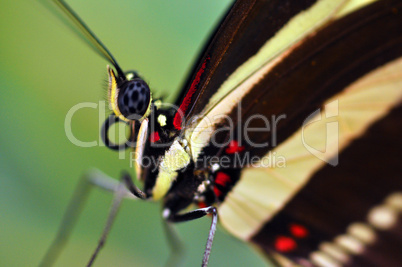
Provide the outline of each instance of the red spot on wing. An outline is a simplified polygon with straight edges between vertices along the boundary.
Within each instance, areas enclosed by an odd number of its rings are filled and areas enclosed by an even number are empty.
[[[241,152],[246,148],[243,146],[239,146],[239,144],[236,140],[232,140],[229,144],[225,151],[226,151],[227,154],[233,154]]]
[[[297,224],[291,224],[290,227],[290,231],[292,235],[298,238],[306,238],[309,234],[308,230],[304,226]]]
[[[150,134],[150,142],[154,143],[160,140],[160,137],[158,132],[156,131]]]
[[[290,252],[296,249],[297,247],[295,240],[289,237],[283,236],[278,236],[275,241],[275,245],[274,243],[275,249],[279,252]]]
[[[225,185],[231,181],[230,176],[223,172],[218,172],[215,179],[215,184],[218,184],[224,187],[227,186]]]
[[[229,175],[223,172],[218,172],[216,175],[215,180],[215,184],[220,186],[225,187],[231,182],[231,179]],[[215,196],[218,198],[222,196],[223,193],[222,192],[219,188],[215,186],[214,189]]]
[[[191,102],[191,99],[196,90],[197,89],[201,79],[201,76],[204,72],[206,68],[207,62],[211,59],[209,58],[211,57],[207,56],[203,63],[201,67],[198,71],[191,85],[189,90],[175,115],[173,123],[174,127],[178,130],[181,130],[182,119]]]
[[[222,191],[215,186],[213,190],[214,190],[214,193],[217,198],[218,198],[222,196]]]

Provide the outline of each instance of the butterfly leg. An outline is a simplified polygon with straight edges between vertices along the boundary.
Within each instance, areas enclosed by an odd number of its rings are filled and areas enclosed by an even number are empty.
[[[90,259],[86,267],[91,267],[101,248],[103,247],[119,209],[122,199],[126,197],[127,193],[131,195],[141,199],[145,199],[146,197],[145,193],[135,186],[130,175],[126,171],[122,175],[121,181],[114,190],[114,196],[111,208],[110,209],[108,217],[100,239],[97,246]]]
[[[113,192],[120,197],[136,199],[136,197],[124,186],[119,186],[122,184],[98,170],[93,170],[83,175],[76,187],[75,191],[64,214],[56,236],[41,262],[39,266],[43,267],[48,266],[52,266],[64,248],[77,221],[84,207],[92,188],[95,187],[108,191]]]
[[[213,240],[216,230],[218,217],[217,212],[217,208],[213,206],[203,208],[192,211],[182,214],[172,214],[169,208],[163,211],[163,217],[169,222],[174,222],[174,223],[190,221],[192,220],[201,218],[207,215],[212,214],[212,221],[209,232],[206,246],[203,257],[202,266],[207,266],[209,258],[211,251]]]
[[[184,259],[185,249],[185,248],[181,239],[173,225],[169,223],[165,220],[162,220],[163,225],[166,235],[170,250],[171,250],[170,255],[165,265],[165,266],[169,267],[178,266],[182,266],[182,260]]]

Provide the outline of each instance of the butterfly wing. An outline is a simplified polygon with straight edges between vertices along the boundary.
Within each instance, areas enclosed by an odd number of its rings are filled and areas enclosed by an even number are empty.
[[[295,260],[308,259],[317,264],[317,257],[325,258],[327,264],[344,264],[348,262],[354,266],[370,266],[367,261],[383,266],[386,262],[390,266],[402,261],[395,248],[401,245],[400,235],[392,237],[392,232],[397,232],[400,225],[402,193],[401,167],[398,161],[401,157],[401,143],[399,139],[402,130],[394,126],[400,124],[402,109],[397,106],[402,96],[402,80],[399,75],[402,70],[402,59],[370,73],[328,101],[324,110],[313,118],[311,123],[298,131],[266,155],[265,165],[242,169],[240,180],[226,197],[219,210],[222,224],[232,233],[242,239],[256,243],[267,253],[280,252]],[[325,117],[334,111],[339,112],[335,121]],[[373,252],[373,248],[382,244],[384,247]],[[384,220],[376,209],[385,214]],[[383,226],[381,221],[389,219]]]
[[[393,224],[384,231],[374,219],[376,208],[382,207],[389,213],[395,214],[392,221],[399,220],[401,183],[399,177],[401,170],[397,163],[400,158],[400,129],[391,125],[400,125],[401,75],[401,35],[402,21],[400,17],[401,4],[397,1],[378,1],[366,6],[358,1],[291,1],[247,2],[239,1],[233,7],[200,62],[181,104],[186,122],[185,137],[190,141],[193,159],[204,155],[227,155],[228,150],[211,143],[212,133],[219,144],[236,139],[242,147],[242,153],[250,156],[283,158],[285,165],[248,167],[241,170],[239,182],[233,184],[219,208],[221,222],[235,236],[254,243],[267,253],[279,252],[304,265],[349,264],[377,264],[387,262],[401,262],[389,247],[399,243],[399,238],[386,238],[399,224]],[[247,139],[239,133],[217,132],[220,127],[231,125],[218,116],[224,114],[242,128],[268,128],[264,120],[246,120],[257,113],[275,121],[275,130],[248,132]],[[174,125],[179,128],[184,125],[181,120]],[[268,145],[255,147],[267,141]],[[377,261],[370,262],[374,256]]]

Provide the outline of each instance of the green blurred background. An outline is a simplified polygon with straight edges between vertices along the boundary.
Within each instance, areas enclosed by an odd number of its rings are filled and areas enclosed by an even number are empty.
[[[87,148],[77,147],[67,139],[64,128],[65,117],[70,108],[81,102],[97,103],[106,97],[106,61],[97,55],[39,2],[30,0],[3,0],[0,11],[1,29],[0,56],[1,109],[0,152],[0,266],[36,266],[53,238],[65,208],[82,173],[92,167],[98,168],[116,178],[123,169],[129,170],[129,161],[119,159],[118,154],[102,146]],[[112,1],[106,2],[69,0],[68,2],[113,53],[123,69],[137,69],[150,85],[156,96],[168,96],[168,100],[173,100],[204,41],[231,2],[222,0],[196,1]],[[159,203],[125,201],[105,247],[96,262],[95,266],[161,266],[167,258],[169,251],[162,228]],[[104,224],[112,198],[110,194],[94,190],[67,247],[55,266],[84,266],[96,245]],[[235,239],[219,227],[215,239],[209,266],[266,266],[264,260],[247,245]],[[206,219],[181,224],[177,227],[186,244],[187,251],[185,266],[196,266],[200,264],[211,219]],[[98,109],[82,109],[73,116],[72,129],[76,137],[83,141],[99,141]]]

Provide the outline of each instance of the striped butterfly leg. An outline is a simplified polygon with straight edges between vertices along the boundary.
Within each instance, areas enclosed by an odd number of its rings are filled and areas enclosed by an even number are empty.
[[[95,187],[108,191],[113,192],[115,196],[111,210],[102,237],[104,239],[110,229],[111,224],[117,212],[121,199],[126,198],[136,199],[137,197],[133,194],[125,187],[125,183],[119,182],[98,170],[92,170],[83,175],[76,187],[75,191],[65,212],[55,238],[48,249],[39,266],[43,267],[48,266],[52,266],[60,255],[66,244],[74,228],[90,194],[91,190]]]
[[[121,202],[127,193],[140,199],[145,199],[146,197],[145,193],[140,190],[133,182],[131,176],[127,172],[123,172],[121,179],[121,181],[115,189],[114,192],[114,196],[107,220],[100,239],[97,246],[90,259],[86,267],[92,266],[100,250],[104,245],[107,237],[110,231],[120,206]]]
[[[185,213],[181,214],[177,214],[171,213],[170,209],[165,209],[163,212],[163,216],[166,220],[168,222],[176,223],[181,222],[185,222],[201,218],[207,215],[212,215],[212,220],[205,249],[202,264],[203,267],[207,266],[209,258],[211,251],[213,241],[216,230],[218,217],[217,208],[213,206],[198,209]]]

